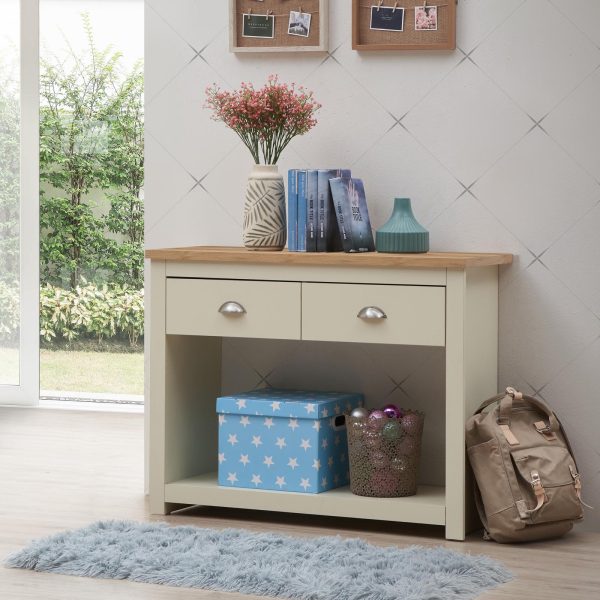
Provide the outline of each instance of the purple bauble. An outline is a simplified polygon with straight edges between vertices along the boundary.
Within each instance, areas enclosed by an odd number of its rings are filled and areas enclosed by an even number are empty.
[[[406,433],[413,436],[416,436],[420,434],[422,426],[422,420],[419,415],[414,413],[404,414],[404,416],[402,419],[402,426]]]
[[[384,425],[387,418],[385,413],[381,410],[373,410],[370,414],[368,420],[369,426],[374,429],[381,429]]]
[[[402,410],[394,404],[387,404],[382,410],[388,418],[392,418],[397,419],[403,416]]]

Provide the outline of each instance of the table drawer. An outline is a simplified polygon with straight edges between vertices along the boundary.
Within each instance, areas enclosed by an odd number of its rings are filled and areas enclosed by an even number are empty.
[[[166,297],[166,334],[287,339],[300,339],[301,297],[301,284],[297,282],[246,281],[234,280],[188,279],[168,278],[167,282]],[[238,309],[246,312],[226,312]],[[229,306],[223,307],[228,302]]]
[[[302,287],[302,338],[308,340],[337,341],[414,345],[445,346],[445,287],[306,283]],[[362,318],[358,316],[361,311],[370,307],[381,310],[363,311]]]

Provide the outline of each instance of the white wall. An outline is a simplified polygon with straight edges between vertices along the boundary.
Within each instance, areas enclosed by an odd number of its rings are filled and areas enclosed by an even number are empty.
[[[500,323],[500,389],[510,383],[547,400],[556,409],[572,439],[584,480],[586,502],[600,508],[600,183],[600,2],[593,0],[461,0],[458,6],[458,49],[451,53],[355,53],[350,46],[350,0],[331,0],[330,54],[323,56],[308,54],[243,56],[227,53],[227,1],[146,0],[146,67],[147,118],[146,241],[148,247],[212,244],[239,245],[245,179],[252,163],[249,153],[222,124],[213,122],[202,107],[204,87],[213,82],[233,88],[246,79],[260,85],[271,72],[311,88],[322,105],[316,130],[292,143],[280,163],[282,171],[292,167],[348,166],[365,180],[373,226],[377,228],[387,219],[394,196],[411,196],[415,214],[430,231],[432,250],[505,251],[515,253],[515,263],[501,272]],[[298,383],[333,384],[338,377],[321,368],[323,355],[340,369],[359,363],[364,370],[351,369],[351,383],[364,389],[373,405],[389,398],[410,406],[425,406],[429,421],[424,480],[438,480],[442,465],[436,458],[441,424],[434,408],[442,393],[439,352],[431,351],[390,356],[377,347],[292,344],[270,349],[231,341],[224,350],[237,365],[225,373],[227,382],[256,386],[264,377],[275,384],[295,377]],[[589,512],[584,527],[600,531],[600,510]]]

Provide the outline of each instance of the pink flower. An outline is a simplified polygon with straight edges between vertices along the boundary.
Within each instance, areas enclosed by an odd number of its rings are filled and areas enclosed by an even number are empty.
[[[239,89],[231,92],[220,90],[215,83],[206,89],[206,107],[212,109],[212,119],[223,122],[235,132],[249,149],[258,164],[261,154],[266,164],[275,164],[281,153],[294,137],[306,133],[317,124],[314,114],[321,106],[313,98],[312,92],[305,91],[301,85],[296,91],[295,84],[280,83],[277,75],[269,75],[266,85],[256,91],[251,83],[242,82]]]

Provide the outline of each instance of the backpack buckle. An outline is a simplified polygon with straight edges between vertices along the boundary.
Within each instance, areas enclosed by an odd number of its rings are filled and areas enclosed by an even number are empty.
[[[557,439],[555,435],[552,431],[550,425],[548,425],[543,421],[534,422],[534,426],[538,432],[548,440],[552,441]]]

